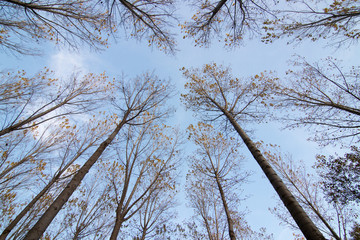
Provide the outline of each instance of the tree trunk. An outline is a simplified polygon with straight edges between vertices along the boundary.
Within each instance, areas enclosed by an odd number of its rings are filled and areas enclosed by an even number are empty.
[[[36,240],[40,238],[43,234],[49,225],[61,209],[71,196],[76,189],[80,184],[82,180],[101,155],[105,150],[107,146],[111,143],[125,123],[129,113],[127,110],[121,122],[117,126],[110,136],[103,142],[99,146],[93,154],[87,161],[79,170],[75,175],[70,182],[51,205],[27,234],[24,239],[31,240]]]
[[[208,234],[209,240],[213,240],[213,238],[209,224],[208,220],[206,216],[207,215],[203,216],[202,215],[203,221],[204,219],[206,229]]]
[[[228,226],[229,236],[231,240],[236,240],[235,232],[234,231],[233,226],[233,222],[231,217],[230,214],[223,190],[222,186],[218,177],[219,176],[216,176],[216,180],[217,184],[220,194],[224,209],[226,214]]]
[[[120,229],[124,221],[124,213],[120,213],[121,211],[121,207],[120,206],[119,204],[118,208],[120,207],[120,209],[118,209],[117,208],[116,214],[116,218],[114,227],[110,237],[109,240],[116,240],[118,235],[120,231]]]
[[[311,220],[292,194],[288,189],[281,179],[277,174],[269,163],[264,157],[254,143],[247,135],[229,112],[224,109],[220,109],[228,119],[240,136],[253,156],[260,166],[282,201],[288,210],[307,240],[326,240],[322,234]]]
[[[142,234],[140,238],[140,240],[145,240],[146,234],[147,233],[147,229],[143,229]],[[146,228],[146,227],[145,226],[145,228]]]
[[[70,166],[73,163],[91,146],[89,145],[75,156],[72,160],[61,169],[59,171],[49,182],[27,205],[6,228],[5,228],[0,236],[0,240],[5,240],[8,235],[12,230],[18,223],[28,212],[35,204],[50,188]]]

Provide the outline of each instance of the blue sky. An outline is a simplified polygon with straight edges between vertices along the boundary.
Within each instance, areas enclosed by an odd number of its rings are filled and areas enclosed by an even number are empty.
[[[323,47],[326,43],[318,42],[305,42],[299,45],[287,45],[285,40],[280,40],[268,45],[263,44],[257,39],[247,40],[244,45],[230,50],[224,49],[221,45],[216,43],[208,48],[195,48],[190,40],[179,38],[178,52],[173,56],[148,47],[146,43],[133,40],[120,39],[112,43],[109,49],[101,52],[90,52],[85,49],[81,49],[77,52],[56,48],[46,43],[43,56],[14,56],[2,53],[0,55],[0,67],[3,71],[9,69],[24,69],[31,74],[47,66],[54,70],[59,74],[67,74],[78,69],[84,72],[91,72],[100,73],[105,71],[109,76],[114,77],[124,74],[131,77],[146,71],[154,71],[159,77],[171,79],[180,93],[183,89],[185,81],[179,70],[182,67],[201,67],[204,63],[215,62],[231,66],[234,76],[246,77],[255,75],[264,70],[272,70],[282,75],[288,67],[287,62],[295,54],[305,57],[310,62],[319,60],[328,56],[333,56],[343,61],[345,65],[360,65],[359,48],[355,46],[337,49]],[[279,220],[268,211],[269,207],[276,206],[275,193],[268,181],[264,177],[256,163],[248,154],[244,153],[247,158],[245,168],[256,172],[251,178],[251,183],[245,187],[245,194],[252,196],[242,205],[248,207],[250,214],[246,217],[252,227],[266,227],[269,233],[273,233],[275,240],[287,240],[292,236],[291,231],[286,226],[279,226]],[[281,124],[272,123],[254,127],[254,141],[261,140],[267,143],[277,143],[283,151],[291,153],[295,159],[302,159],[311,167],[316,153],[332,153],[336,150],[331,147],[321,148],[314,143],[306,141],[310,134],[302,130],[284,131],[280,130]],[[197,121],[191,112],[185,112],[177,96],[171,102],[177,110],[172,122],[184,129],[190,124]]]

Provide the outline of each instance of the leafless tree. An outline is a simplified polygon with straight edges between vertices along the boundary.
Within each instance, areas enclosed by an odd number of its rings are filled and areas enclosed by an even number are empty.
[[[339,239],[348,239],[350,229],[350,224],[353,223],[356,218],[355,210],[354,206],[337,203],[330,203],[326,200],[323,192],[320,178],[308,172],[303,162],[299,161],[295,161],[288,155],[283,155],[279,153],[277,148],[263,147],[266,148],[264,152],[267,157],[278,173],[284,180],[285,184],[291,189],[296,198],[315,223],[322,232],[330,238]],[[298,229],[283,207],[277,207],[271,210],[276,215],[284,222],[293,228]]]
[[[0,94],[0,111],[2,114],[0,118],[2,127],[0,131],[0,137],[14,131],[22,130],[35,127],[43,123],[56,118],[83,113],[95,109],[97,105],[98,101],[105,99],[108,91],[112,86],[105,84],[109,82],[104,74],[97,75],[93,74],[88,74],[82,77],[77,74],[72,75],[69,80],[62,81],[53,77],[54,73],[47,69],[32,77],[27,77],[25,72],[21,71],[17,73],[3,73],[1,77],[2,79]]]
[[[208,232],[209,238],[220,239],[224,238],[221,233],[223,228],[228,228],[228,233],[229,239],[243,238],[250,230],[244,219],[241,215],[237,206],[240,200],[239,192],[239,185],[245,181],[249,174],[241,171],[240,167],[241,157],[237,152],[240,144],[233,138],[226,138],[220,132],[216,132],[211,125],[201,123],[196,126],[190,125],[188,129],[189,133],[189,138],[194,141],[198,148],[196,154],[191,159],[191,167],[188,174],[188,180],[193,179],[187,189],[189,193],[191,204],[201,216]],[[215,225],[209,223],[209,216],[214,214],[220,217],[215,221]],[[210,207],[212,202],[208,199],[214,197],[214,207]]]
[[[263,120],[264,116],[261,112],[261,109],[268,101],[272,97],[270,93],[274,90],[274,84],[271,79],[257,75],[252,79],[245,82],[231,76],[230,70],[214,64],[207,64],[201,69],[183,69],[183,74],[188,80],[185,86],[189,93],[183,94],[183,99],[187,107],[192,109],[198,113],[201,113],[204,120],[220,119],[222,117],[233,126],[234,130],[241,138],[257,162],[272,185],[289,212],[307,239],[325,239],[321,233],[292,194],[279,176],[271,166],[269,162],[263,155],[256,145],[245,132],[242,127],[246,120],[259,121]]]
[[[140,217],[140,226],[142,229],[141,237],[143,238],[152,231],[152,225],[158,220],[151,215],[157,212],[160,214],[169,206],[161,206],[160,204],[170,203],[166,198],[168,191],[172,191],[175,195],[175,182],[176,174],[175,170],[178,163],[176,162],[179,140],[177,135],[172,131],[168,131],[166,126],[157,126],[158,122],[149,122],[138,129],[130,125],[125,136],[126,142],[125,148],[119,147],[117,151],[120,162],[113,164],[114,169],[110,171],[112,174],[110,179],[115,193],[116,204],[115,219],[113,230],[109,239],[116,239],[124,223],[137,215]],[[165,198],[160,200],[163,193]]]
[[[360,101],[359,82],[359,67],[352,67],[350,71],[345,72],[336,60],[329,58],[319,63],[311,64],[301,58],[294,61],[294,66],[298,69],[289,70],[285,79],[282,83],[280,82],[277,94],[279,98],[277,106],[288,114],[279,114],[284,120],[288,127],[304,126],[314,130],[316,134],[313,138],[320,144],[326,144],[338,140],[347,138],[355,142],[359,141],[360,116],[359,99]]]
[[[262,22],[271,14],[270,9],[270,5],[273,5],[275,1],[253,0],[215,0],[210,1],[206,0],[191,0],[192,8],[196,11],[191,20],[191,21],[183,23],[182,27],[185,37],[190,37],[195,39],[195,45],[206,46],[211,42],[212,38],[218,38],[224,41],[225,46],[235,46],[242,42],[246,37],[250,37],[255,34],[258,34],[261,29]]]
[[[1,28],[0,33],[0,44],[3,48],[23,54],[37,54],[40,52],[35,50],[33,44],[42,40],[48,40],[57,43],[64,43],[69,46],[74,47],[78,47],[80,42],[84,42],[96,48],[102,45],[107,45],[106,40],[107,36],[104,33],[107,21],[106,22],[107,15],[104,7],[97,1],[88,0],[74,1],[59,1],[49,0],[33,1],[11,0],[0,0],[0,7],[1,11],[0,24]]]
[[[360,36],[359,28],[357,28],[360,18],[360,6],[358,2],[349,0],[341,1],[332,0],[328,1],[321,1],[312,0],[308,1],[302,0],[292,0],[280,4],[277,10],[273,9],[276,19],[270,19],[264,22],[263,28],[267,32],[263,39],[264,42],[270,42],[283,36],[291,37],[294,38],[288,42],[301,41],[308,39],[312,41],[323,39],[327,40],[329,45],[341,46],[348,45],[352,43],[356,43]]]
[[[108,45],[108,40],[110,36],[117,36],[115,33],[120,26],[125,30],[125,36],[138,39],[146,38],[150,46],[154,45],[165,51],[174,52],[175,48],[175,42],[173,36],[169,30],[176,19],[174,12],[175,8],[175,4],[173,0],[146,1],[108,0],[100,1],[96,0],[66,1],[45,0],[35,1],[9,0],[0,0],[1,15],[0,20],[0,45],[3,49],[24,54],[39,54],[39,50],[34,48],[34,43],[38,43],[44,40],[55,42],[57,44],[63,44],[73,49],[78,48],[81,43],[85,43],[94,49],[100,49]]]
[[[47,166],[43,166],[44,170],[35,169],[36,175],[40,175],[42,172],[42,180],[45,184],[41,190],[36,190],[40,187],[34,187],[34,181],[22,178],[21,182],[26,185],[34,192],[38,191],[38,193],[33,197],[30,200],[22,210],[18,212],[15,218],[8,222],[0,237],[0,239],[5,239],[25,217],[27,215],[33,215],[38,216],[42,212],[41,208],[37,213],[34,209],[38,205],[46,208],[46,204],[38,204],[42,201],[49,202],[48,196],[51,194],[55,197],[63,185],[72,175],[76,169],[77,164],[75,162],[82,158],[85,158],[84,154],[90,150],[103,136],[107,131],[105,126],[101,126],[93,121],[88,121],[85,128],[77,127],[76,131],[72,126],[70,129],[62,128],[48,135],[55,136],[52,144],[56,147],[49,147],[49,139],[44,139],[40,138],[38,145],[43,145],[47,146],[46,156],[42,152],[35,154],[31,154],[31,162],[42,161],[45,159]],[[21,163],[17,162],[6,169],[7,174],[12,174],[15,165],[17,168],[24,169],[24,164],[28,165],[33,168],[32,164],[25,162],[23,157]],[[26,172],[25,176],[31,175],[30,173]],[[23,201],[25,196],[19,196]],[[23,188],[22,193],[27,192]],[[57,158],[53,156],[57,154]],[[17,189],[21,186],[17,185]],[[19,226],[16,231],[19,231]],[[26,142],[29,144],[30,140]],[[58,169],[55,171],[52,169]],[[57,188],[59,190],[53,190]]]
[[[118,114],[109,120],[114,122],[115,127],[105,140],[101,143],[95,151],[74,175],[68,184],[45,212],[30,230],[25,237],[27,239],[37,239],[41,237],[49,225],[80,184],[82,180],[97,161],[106,149],[114,140],[122,128],[128,124],[136,124],[136,119],[146,117],[152,109],[160,109],[156,113],[156,115],[150,115],[147,119],[149,120],[156,119],[167,114],[169,109],[161,109],[161,105],[163,105],[165,100],[171,95],[171,88],[169,84],[161,80],[150,74],[144,74],[127,83],[123,81],[118,82],[117,92],[114,98],[114,108]]]

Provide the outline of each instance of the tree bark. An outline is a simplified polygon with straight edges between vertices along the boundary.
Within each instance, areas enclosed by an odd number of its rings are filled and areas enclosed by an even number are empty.
[[[142,234],[140,238],[140,240],[145,240],[145,239],[147,232],[147,228],[146,226],[144,230],[143,228]]]
[[[75,175],[70,182],[51,205],[27,234],[24,239],[31,240],[35,240],[39,239],[43,234],[52,221],[80,184],[82,180],[101,155],[105,150],[107,146],[111,143],[125,123],[127,122],[127,118],[129,114],[129,111],[127,111],[124,116],[122,120],[111,134],[105,141],[101,143],[97,149],[87,161],[79,170]]]
[[[325,240],[325,238],[312,221],[303,209],[278,175],[256,146],[255,144],[248,136],[228,111],[222,108],[220,109],[224,114],[233,126],[242,139],[253,156],[260,166],[282,201],[288,210],[307,240]]]
[[[216,176],[216,180],[220,194],[224,209],[226,214],[228,225],[229,236],[231,240],[236,240],[235,232],[234,231],[232,217],[231,219],[230,213],[225,196],[222,186],[218,177],[219,176]]]
[[[70,166],[73,163],[91,146],[89,145],[75,156],[72,160],[61,169],[59,171],[49,182],[26,206],[6,228],[5,228],[0,236],[0,240],[5,240],[8,235],[12,230],[19,222],[28,212],[35,204],[51,187],[56,181],[58,181],[61,176]]]
[[[114,227],[110,237],[109,240],[116,240],[118,235],[120,231],[120,229],[124,221],[124,217],[123,214],[125,214],[121,212],[121,209],[120,205],[119,204],[118,208],[120,207],[120,209],[118,209],[117,208],[116,215],[116,219]]]

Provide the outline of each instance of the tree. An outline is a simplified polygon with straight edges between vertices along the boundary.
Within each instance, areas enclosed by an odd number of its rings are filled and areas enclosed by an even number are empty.
[[[202,216],[208,231],[209,239],[216,235],[215,239],[222,239],[219,234],[220,230],[227,227],[229,236],[232,240],[238,238],[248,231],[246,222],[239,220],[244,218],[240,213],[236,206],[239,202],[239,196],[235,193],[240,184],[246,180],[248,174],[240,172],[240,160],[236,150],[240,145],[232,138],[228,139],[219,132],[216,132],[211,125],[205,124],[200,122],[195,126],[191,125],[188,127],[189,137],[198,147],[196,154],[191,160],[191,167],[187,177],[193,179],[187,189],[191,202],[191,204]],[[213,226],[208,224],[209,218],[204,216],[209,215],[207,211],[211,211],[211,206],[200,208],[201,203],[209,205],[209,199],[211,195],[214,199],[215,203],[219,201],[222,208],[218,209],[214,206],[215,215],[222,216],[221,212],[225,213],[226,219],[225,224],[219,221]],[[213,228],[217,229],[216,234],[210,232]],[[218,228],[218,224],[224,226]],[[203,194],[208,197],[199,196]]]
[[[193,209],[195,214],[193,218],[193,223],[188,225],[187,227],[193,226],[193,228],[189,229],[192,236],[199,236],[193,239],[223,239],[229,235],[229,231],[225,212],[223,209],[223,205],[219,196],[215,189],[207,186],[207,185],[212,183],[208,181],[202,181],[199,180],[188,183],[187,194],[187,198],[189,199],[190,205]],[[238,217],[236,213],[233,212],[233,216],[234,218]],[[195,225],[197,229],[193,229]]]
[[[307,39],[314,41],[321,39],[328,39],[331,45],[337,44],[339,47],[345,43],[351,43],[356,42],[360,37],[360,32],[357,27],[359,22],[360,12],[360,7],[357,1],[345,0],[337,1],[339,0],[324,1],[320,2],[314,0],[310,1],[300,0],[292,0],[287,2],[288,6],[285,7],[283,3],[280,5],[280,9],[273,12],[278,17],[274,20],[270,19],[264,22],[263,28],[267,34],[263,37],[263,41],[268,43],[282,36],[294,37],[294,41],[300,41]]]
[[[172,34],[169,29],[173,24],[176,19],[175,10],[175,0],[161,0],[153,1],[141,0],[137,1],[119,0],[106,0],[110,18],[110,23],[116,24],[118,21],[118,25],[123,27],[125,31],[129,36],[139,40],[145,38],[150,46],[155,45],[157,48],[166,52],[174,53],[176,43]]]
[[[331,156],[327,158],[323,155],[319,155],[318,158],[317,169],[318,169],[323,180],[323,190],[328,198],[330,202],[338,203],[343,204],[347,204],[350,202],[360,202],[360,148],[353,146],[351,148],[352,152],[344,155],[344,157],[337,157]]]
[[[59,146],[58,141],[61,141],[64,137],[60,131],[51,131],[48,129],[38,135],[38,139],[35,139],[32,131],[21,133],[12,134],[12,138],[2,139],[1,155],[0,174],[0,190],[9,190],[25,188],[30,183],[25,179],[31,179],[37,174],[41,175],[47,162],[43,160],[47,158],[49,153],[56,150]]]
[[[312,138],[322,144],[332,143],[336,140],[347,138],[358,142],[360,110],[358,106],[360,98],[358,79],[359,75],[359,67],[354,67],[348,72],[343,71],[335,60],[330,58],[320,63],[310,64],[303,59],[295,60],[293,64],[295,67],[299,67],[299,70],[288,70],[285,83],[279,83],[279,87],[277,91],[278,99],[277,108],[295,111],[282,118],[287,122],[292,121],[287,127],[296,126],[303,126],[315,129],[316,136]]]
[[[111,223],[108,218],[114,206],[112,199],[111,188],[104,183],[105,181],[107,172],[98,165],[93,170],[82,183],[77,192],[65,205],[61,214],[56,219],[45,233],[44,235],[50,239],[75,239],[104,239],[109,233],[111,229]]]
[[[47,68],[33,77],[27,77],[25,71],[19,71],[16,73],[3,73],[1,77],[2,78],[0,94],[0,112],[2,113],[1,120],[2,129],[0,131],[0,137],[13,131],[24,130],[38,126],[38,125],[60,117],[80,114],[95,109],[99,100],[104,100],[108,93],[107,91],[111,89],[111,85],[104,74],[97,75],[95,74],[88,74],[80,78],[77,73],[70,77],[70,79],[62,81],[53,77],[54,73]]]
[[[131,124],[133,120],[148,114],[153,108],[160,109],[161,106],[171,93],[170,86],[159,79],[149,74],[145,74],[134,79],[129,84],[119,80],[118,91],[114,97],[114,107],[119,115],[114,115],[114,119],[109,119],[116,126],[108,136],[98,147],[90,157],[76,173],[68,184],[45,212],[30,230],[25,237],[27,239],[39,239],[43,234],[51,222],[71,196],[80,184],[82,180],[91,168],[97,161],[105,150],[114,140],[124,125]],[[149,120],[165,116],[166,110],[160,110],[157,115],[153,115]]]
[[[282,178],[284,182],[291,190],[298,201],[321,231],[329,237],[339,240],[342,239],[348,239],[349,230],[349,226],[356,218],[356,208],[349,204],[336,203],[327,201],[326,195],[323,191],[323,186],[322,179],[315,175],[308,172],[303,162],[299,161],[295,161],[288,155],[282,155],[276,146],[266,146],[264,152],[274,168]],[[298,228],[291,219],[283,208],[277,207],[271,210],[284,222],[293,228],[298,230]]]
[[[10,134],[7,139],[1,139],[1,146],[0,183],[0,196],[1,200],[0,207],[1,213],[0,220],[2,228],[12,219],[17,212],[18,208],[21,208],[24,204],[24,200],[28,198],[23,195],[28,189],[32,189],[39,184],[41,184],[42,180],[46,175],[46,169],[49,162],[49,155],[58,149],[61,141],[65,135],[57,131],[50,131],[49,129],[35,139],[32,131],[29,131],[25,134],[21,132]]]
[[[41,40],[48,40],[57,43],[65,43],[72,47],[77,47],[79,42],[85,42],[91,46],[96,47],[107,44],[106,37],[103,36],[104,27],[107,27],[106,22],[107,15],[105,9],[95,1],[89,0],[73,1],[75,0],[65,1],[44,0],[38,1],[2,0],[0,2],[1,13],[0,24],[0,44],[3,48],[23,54],[37,54],[39,51],[34,51],[34,46],[27,43],[32,44]]]
[[[69,116],[90,111],[97,107],[97,103],[105,98],[105,92],[111,88],[111,84],[106,86],[106,77],[103,73],[99,75],[91,74],[86,75],[80,80],[76,74],[68,81],[62,81],[53,77],[53,73],[48,68],[33,77],[27,77],[24,71],[13,73],[2,74],[2,88],[0,101],[1,121],[0,140],[2,144],[2,157],[0,165],[1,193],[8,203],[3,209],[13,216],[15,208],[24,205],[16,202],[19,197],[15,197],[19,192],[33,187],[34,181],[47,181],[46,167],[49,162],[54,163],[49,156],[59,149],[61,144],[66,138],[74,135],[76,126],[69,126]],[[64,167],[54,179],[41,191],[6,228],[1,236],[2,239],[10,232],[57,180],[68,167]]]
[[[124,136],[126,143],[123,149],[120,145],[116,150],[119,161],[112,164],[110,179],[115,194],[114,198],[116,202],[115,221],[110,239],[116,239],[124,223],[139,213],[140,226],[142,229],[141,238],[145,238],[146,234],[150,233],[152,227],[149,221],[157,221],[148,214],[153,214],[158,205],[152,207],[148,204],[161,204],[160,198],[164,193],[164,199],[166,204],[166,191],[175,191],[175,171],[177,164],[176,158],[178,154],[178,149],[179,140],[174,131],[167,130],[167,126],[158,126],[159,121],[148,121],[148,117],[137,122],[140,124],[144,121],[145,122],[140,129],[130,126]]]
[[[158,190],[153,192],[151,197],[145,199],[144,205],[139,209],[138,214],[139,216],[137,221],[138,223],[139,235],[138,240],[144,240],[147,238],[155,238],[162,234],[160,228],[165,228],[170,225],[172,220],[175,216],[174,210],[173,208],[175,204],[174,199],[174,189],[168,187],[166,188],[161,188]]]
[[[39,1],[1,0],[0,3],[1,14],[0,23],[0,45],[6,50],[14,51],[23,54],[36,54],[40,51],[34,51],[34,45],[28,46],[28,43],[32,44],[44,40],[52,41],[58,44],[61,43],[76,49],[80,44],[84,42],[93,48],[97,49],[108,45],[108,37],[116,32],[118,25],[123,27],[125,31],[125,35],[139,39],[146,37],[150,45],[155,45],[163,50],[173,52],[175,43],[172,35],[168,29],[172,24],[172,20],[176,19],[174,15],[174,0],[147,1],[143,0],[139,1],[114,0],[98,1],[97,0],[65,1],[43,0]]]
[[[234,79],[227,68],[219,67],[214,63],[205,65],[202,69],[193,69],[187,70],[183,67],[183,74],[188,80],[185,86],[189,93],[181,95],[187,107],[192,109],[198,113],[202,113],[203,120],[214,120],[219,119],[223,116],[234,128],[252,154],[254,158],[262,169],[284,204],[307,239],[324,239],[321,233],[316,227],[277,174],[255,144],[246,133],[241,126],[247,120],[260,121],[265,116],[261,112],[261,106],[267,104],[266,102],[271,97],[269,94],[273,87],[273,83],[263,76],[256,75],[251,81],[243,82],[236,78]],[[262,114],[263,117],[259,118]]]
[[[105,135],[108,130],[106,128],[108,127],[94,119],[91,119],[86,123],[84,128],[72,126],[69,124],[60,124],[60,130],[50,135],[55,136],[54,141],[56,144],[52,151],[47,150],[48,154],[39,156],[32,154],[32,157],[31,161],[41,161],[38,159],[45,159],[45,163],[49,163],[51,170],[44,170],[43,175],[47,176],[42,181],[47,183],[26,205],[20,212],[18,212],[15,218],[11,220],[1,234],[0,239],[3,240],[7,237],[25,216],[31,211],[34,213],[33,208],[41,202],[45,200],[47,195],[51,194],[54,198],[56,195],[56,188],[60,190],[65,181],[71,177],[70,173],[75,166],[81,166],[74,163],[82,158],[85,158],[85,153],[89,151],[90,148],[94,147],[99,140]],[[43,144],[49,145],[50,140],[40,138],[39,140]],[[58,152],[59,164],[54,157],[54,152]],[[27,186],[29,182],[33,183],[33,181],[21,179]],[[35,215],[39,215],[43,211],[39,210]],[[16,166],[20,167],[19,163],[9,165]],[[58,168],[54,173],[52,169],[56,169],[57,164]],[[38,190],[32,188],[32,191],[36,192]],[[24,161],[22,164],[30,165]],[[25,198],[21,196],[23,203]],[[26,144],[30,144],[28,140]],[[30,173],[24,173],[28,175]]]
[[[193,9],[197,12],[192,17],[192,21],[183,23],[181,26],[185,34],[184,38],[187,37],[195,38],[195,45],[204,46],[208,45],[213,37],[216,37],[224,40],[225,46],[235,46],[242,42],[246,34],[253,35],[257,33],[260,29],[259,25],[266,19],[266,16],[271,14],[268,6],[271,2],[251,0],[219,0],[215,1],[203,0],[192,0]]]

